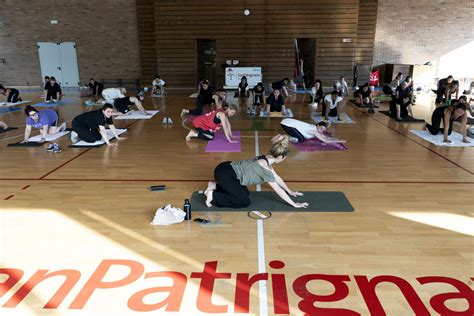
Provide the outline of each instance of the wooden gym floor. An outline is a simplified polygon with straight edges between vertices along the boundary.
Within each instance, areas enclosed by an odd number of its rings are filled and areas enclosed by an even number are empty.
[[[256,155],[256,141],[262,154],[269,149],[271,136],[282,132],[277,118],[263,119],[264,130],[252,130],[252,118],[245,115],[246,102],[228,97],[230,102],[240,104],[241,112],[231,120],[233,129],[242,131],[242,153],[205,153],[205,142],[195,139],[188,143],[184,139],[187,131],[181,124],[179,113],[183,107],[193,107],[195,100],[187,96],[193,91],[171,90],[166,98],[146,98],[145,108],[161,110],[152,120],[116,121],[118,127],[128,127],[127,139],[114,148],[70,149],[69,137],[58,140],[64,151],[59,154],[45,152],[43,148],[7,148],[6,144],[22,140],[25,116],[22,111],[1,115],[0,120],[21,128],[0,135],[0,199],[0,268],[20,269],[24,274],[14,286],[7,286],[5,269],[0,274],[0,315],[142,315],[145,310],[158,315],[169,314],[153,305],[165,299],[167,294],[151,294],[140,304],[131,299],[138,291],[172,284],[171,278],[144,278],[138,266],[143,266],[145,272],[174,271],[181,273],[186,284],[182,302],[178,292],[171,300],[178,311],[169,315],[206,315],[212,311],[226,315],[245,310],[245,306],[236,302],[236,274],[269,273],[268,281],[255,284],[250,289],[249,315],[303,314],[301,287],[293,285],[294,280],[306,274],[318,278],[344,276],[349,294],[323,299],[335,292],[334,281],[311,281],[307,286],[316,307],[348,309],[363,315],[382,315],[372,302],[366,303],[364,296],[371,294],[356,281],[356,277],[394,276],[409,283],[430,315],[440,314],[430,304],[430,299],[437,294],[458,291],[446,283],[419,284],[418,277],[437,276],[454,278],[472,287],[474,232],[472,194],[474,187],[474,148],[442,148],[431,145],[409,133],[409,129],[420,129],[422,124],[400,124],[379,113],[368,114],[346,102],[345,110],[357,123],[333,125],[330,129],[336,136],[347,140],[348,151],[302,153],[292,146],[288,160],[275,168],[292,189],[304,191],[343,191],[355,209],[354,213],[274,213],[268,220],[256,221],[239,212],[206,213],[193,212],[193,217],[207,217],[219,223],[204,226],[192,221],[166,227],[149,225],[156,209],[169,203],[180,208],[193,191],[204,189],[213,175],[213,169],[220,161],[246,159]],[[65,297],[54,300],[55,308],[43,308],[64,282],[64,278],[56,276],[41,282],[22,300],[12,296],[21,287],[31,290],[31,284],[23,285],[42,268],[51,272],[62,270],[79,271],[80,277],[70,291],[61,290]],[[413,309],[396,286],[386,282],[377,286],[377,296],[386,315],[413,315]],[[201,295],[212,293],[212,306],[198,295],[201,280],[190,274],[203,271],[205,262],[217,261],[217,273],[231,273],[230,279],[216,279],[212,289],[201,289]],[[76,92],[67,91],[68,105],[55,107],[69,124],[75,115],[88,110]],[[108,289],[97,289],[84,301],[85,292],[92,287],[90,279],[101,263],[114,262],[102,281]],[[311,109],[301,95],[293,95],[288,100],[296,118],[309,122]],[[428,120],[434,107],[432,96],[420,95],[414,110],[415,116]],[[450,310],[467,310],[467,299],[452,299],[445,304]],[[283,283],[270,276],[282,274],[286,281],[288,305],[282,297]],[[333,314],[313,311],[306,305],[308,315],[348,315],[337,311]],[[148,186],[166,184],[164,192],[149,192]],[[24,92],[23,99],[38,100],[39,92]],[[167,126],[160,124],[164,116],[172,117],[174,124]],[[284,268],[269,267],[269,263],[275,260],[284,262]],[[136,271],[136,278],[117,284],[131,273]],[[379,110],[389,106],[385,102]]]

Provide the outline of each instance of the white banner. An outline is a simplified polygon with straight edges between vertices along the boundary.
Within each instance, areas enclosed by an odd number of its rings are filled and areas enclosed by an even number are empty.
[[[248,88],[251,89],[260,82],[262,82],[262,74],[261,67],[227,67],[225,70],[225,86],[228,88],[237,88],[243,76],[246,76],[248,84]]]

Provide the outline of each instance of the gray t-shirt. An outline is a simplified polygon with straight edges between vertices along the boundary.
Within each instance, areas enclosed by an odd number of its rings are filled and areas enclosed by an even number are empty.
[[[231,162],[231,165],[235,172],[239,180],[241,185],[252,185],[261,184],[267,182],[274,182],[275,178],[272,171],[264,168],[258,163],[258,157],[246,160]]]

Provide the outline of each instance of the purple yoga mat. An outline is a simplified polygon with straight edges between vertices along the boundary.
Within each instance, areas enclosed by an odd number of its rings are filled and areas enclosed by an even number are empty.
[[[321,141],[315,138],[313,139],[308,139],[303,142],[299,143],[294,143],[293,145],[300,151],[304,152],[323,151],[332,151],[347,150],[348,148],[342,143],[334,143],[328,144]]]
[[[215,133],[214,139],[208,142],[206,149],[206,152],[241,152],[240,131],[233,131],[233,136],[234,139],[238,139],[238,143],[229,143],[226,138],[224,133],[223,132],[219,132]]]

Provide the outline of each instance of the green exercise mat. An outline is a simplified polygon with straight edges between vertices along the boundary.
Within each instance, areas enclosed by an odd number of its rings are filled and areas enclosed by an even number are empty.
[[[224,212],[231,211],[237,212],[260,211],[283,212],[353,212],[354,209],[346,197],[343,192],[301,192],[305,194],[300,197],[292,197],[293,200],[297,202],[308,202],[309,206],[306,208],[295,208],[285,202],[273,191],[266,191],[262,192],[250,192],[251,205],[247,208],[239,209],[224,207],[221,208],[215,207],[208,208],[205,204],[205,196],[201,193],[197,192],[193,192],[191,199],[192,211]]]

